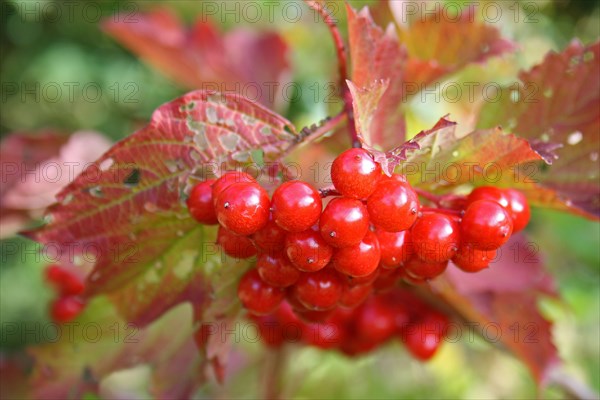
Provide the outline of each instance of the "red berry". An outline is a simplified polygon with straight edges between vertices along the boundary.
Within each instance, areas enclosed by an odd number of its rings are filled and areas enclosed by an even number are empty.
[[[374,225],[386,231],[393,232],[399,232],[410,228],[417,218],[419,207],[419,203],[418,196],[409,184],[390,179],[379,183],[372,195],[368,198],[367,205],[370,218]]]
[[[247,237],[238,235],[221,226],[219,226],[217,234],[217,242],[226,254],[232,257],[242,259],[246,259],[254,256],[257,252],[255,247]]]
[[[294,311],[297,316],[302,322],[309,323],[317,323],[326,322],[330,317],[335,309],[321,310],[310,310],[305,308],[303,309],[294,309]]]
[[[467,199],[467,206],[478,200],[487,200],[494,201],[501,205],[508,213],[511,217],[513,224],[513,233],[521,230],[528,224],[530,217],[530,209],[525,196],[520,191],[512,189],[504,189],[488,186],[483,186],[474,189],[469,195]]]
[[[293,266],[285,254],[281,253],[263,253],[258,256],[256,266],[260,276],[264,282],[276,287],[287,287],[293,285],[298,279],[300,275],[300,271]]]
[[[372,193],[382,176],[382,171],[380,165],[374,161],[371,155],[365,150],[358,148],[353,148],[341,153],[334,161],[331,168],[331,175],[332,181],[335,187],[342,195],[357,199],[365,199]]]
[[[358,200],[352,199],[345,197],[340,197],[330,201],[324,210],[321,216],[319,225],[321,234],[327,243],[334,247],[343,247],[356,245],[362,240],[369,228],[369,223],[368,212],[363,203]]]
[[[221,192],[231,185],[235,183],[240,183],[244,182],[249,183],[257,183],[255,179],[250,175],[246,173],[238,171],[229,171],[224,174],[212,184],[212,192],[213,202],[216,202],[217,198]]]
[[[314,310],[321,311],[331,309],[336,306],[342,294],[343,288],[343,282],[335,270],[329,268],[325,268],[316,272],[308,273],[303,273],[292,289],[293,294],[300,303],[310,310]]]
[[[505,207],[511,217],[513,224],[513,233],[520,231],[526,227],[530,219],[530,208],[526,198],[520,191],[512,189],[506,189],[505,193],[508,199],[508,207]]]
[[[376,343],[382,343],[390,337],[396,332],[396,315],[391,306],[384,301],[381,297],[371,297],[356,310],[354,322],[356,333],[361,339]]]
[[[353,277],[348,275],[344,275],[346,284],[350,286],[361,285],[369,285],[373,283],[377,278],[381,269],[378,268],[368,275],[360,277]]]
[[[203,224],[210,225],[214,225],[218,223],[217,217],[215,212],[214,203],[212,195],[212,186],[215,181],[213,178],[199,183],[193,187],[186,202],[189,211],[193,218]]]
[[[278,348],[282,345],[286,338],[282,328],[282,325],[278,319],[277,315],[272,314],[261,316],[250,314],[249,317],[257,324],[260,337],[267,346],[274,348]]]
[[[475,249],[471,244],[462,244],[456,254],[452,259],[453,263],[465,272],[477,272],[488,267],[489,263],[495,259],[496,255],[496,250],[481,250]]]
[[[371,284],[351,285],[346,284],[343,289],[343,292],[341,297],[339,303],[342,307],[352,308],[356,307],[365,301],[368,296],[372,293],[373,288]]]
[[[496,202],[487,200],[479,200],[470,204],[467,208],[462,219],[461,226],[461,237],[464,243],[471,244],[474,248],[482,250],[493,250],[498,248],[508,240],[512,232],[512,221],[506,210]]]
[[[425,213],[417,220],[411,229],[411,235],[413,246],[415,253],[421,260],[433,263],[438,263],[446,261],[453,257],[458,248],[460,236],[458,223],[451,217],[447,215],[439,213]]]
[[[301,232],[288,234],[285,239],[285,251],[290,260],[295,267],[302,271],[309,272],[315,272],[325,267],[329,262],[333,254],[333,250],[322,237],[316,229],[312,228]]]
[[[275,222],[282,228],[290,232],[300,232],[308,229],[316,223],[322,211],[322,203],[320,195],[312,186],[307,183],[299,181],[290,181],[283,184],[277,188],[273,194],[272,203],[273,214]]]
[[[274,222],[272,215],[271,213],[267,224],[252,235],[252,240],[255,246],[262,252],[269,252],[271,253],[280,251],[284,249],[284,243],[286,232]]]
[[[374,290],[377,292],[382,292],[390,289],[394,287],[402,276],[403,272],[403,268],[389,269],[385,269],[379,268],[378,270],[379,272],[377,277],[373,283]]]
[[[69,296],[81,294],[84,290],[84,286],[83,277],[77,275],[71,271],[58,265],[53,265],[46,266],[45,272],[46,278],[57,290],[61,296]]]
[[[409,278],[416,279],[415,283],[420,282],[419,279],[432,279],[442,274],[445,270],[449,261],[438,262],[424,261],[417,257],[413,257],[406,263],[405,267],[405,271],[408,275]]]
[[[241,279],[238,288],[238,296],[244,307],[250,312],[257,315],[265,315],[274,311],[284,298],[285,293],[283,289],[275,287],[264,282],[256,269],[250,269]]]
[[[393,181],[405,183],[408,182],[405,175],[395,173],[390,176],[388,176],[384,174],[381,179],[380,182],[389,181]]]
[[[344,327],[339,324],[333,322],[331,317],[323,322],[315,322],[307,324],[303,330],[303,340],[309,344],[324,349],[330,349],[339,346],[345,339],[346,333]]]
[[[487,200],[494,201],[501,205],[502,207],[507,208],[509,204],[509,200],[505,191],[499,188],[491,186],[482,186],[474,189],[471,192],[468,196],[466,205],[468,206],[475,201],[482,200]]]
[[[85,306],[84,301],[80,297],[76,296],[64,296],[60,297],[53,301],[50,312],[52,320],[58,323],[65,323],[70,321],[76,318],[83,310]]]
[[[267,193],[262,187],[255,183],[235,183],[226,188],[217,198],[216,207],[216,212],[219,223],[226,228],[239,235],[249,235],[256,232],[267,224],[269,216],[270,201]]]
[[[334,268],[344,274],[355,277],[367,276],[377,269],[381,256],[380,246],[376,235],[368,230],[361,242],[356,245],[337,249],[335,251],[332,259]]]
[[[380,229],[376,229],[375,233],[379,241],[381,252],[381,265],[385,268],[396,268],[400,266],[412,256],[414,252],[412,247],[412,243],[410,239],[410,231],[394,232],[388,232]]]
[[[407,348],[414,357],[423,361],[429,360],[437,351],[441,344],[448,325],[448,319],[443,315],[434,311],[430,311],[421,319],[415,323],[407,325],[402,335],[402,338]]]

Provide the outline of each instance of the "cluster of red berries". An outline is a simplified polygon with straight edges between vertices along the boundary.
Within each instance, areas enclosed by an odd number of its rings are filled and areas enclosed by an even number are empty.
[[[84,290],[84,282],[82,277],[67,269],[58,265],[52,264],[45,268],[45,278],[53,287],[58,295],[52,302],[50,306],[50,315],[53,321],[57,323],[65,323],[74,319],[82,312],[85,307],[85,302],[81,295]]]
[[[484,187],[476,189],[455,209],[421,207],[418,195],[402,175],[386,176],[368,152],[362,149],[350,149],[338,156],[332,164],[331,173],[334,189],[320,192],[307,183],[300,181],[285,182],[275,190],[271,198],[255,179],[243,172],[227,172],[218,179],[201,182],[193,188],[187,201],[189,211],[196,220],[204,224],[220,224],[217,241],[226,254],[238,258],[257,256],[256,266],[243,276],[238,286],[238,296],[246,309],[257,316],[273,313],[285,298],[298,315],[331,310],[339,306],[353,308],[364,302],[374,290],[399,277],[413,284],[422,283],[443,273],[450,260],[464,271],[475,272],[487,267],[499,247],[507,241],[513,232],[523,229],[529,219],[529,208],[523,195],[518,191]],[[322,198],[327,194],[336,195],[323,207]]]
[[[302,343],[325,349],[336,349],[351,357],[369,352],[392,339],[399,338],[414,357],[421,360],[428,360],[436,353],[450,327],[448,318],[422,301],[409,291],[398,286],[383,293],[371,296],[360,305],[354,308],[346,308],[340,307],[327,312],[297,313],[287,301],[283,301],[273,313],[265,316],[250,315],[251,319],[257,324],[261,340],[269,346],[277,348],[286,343]]]

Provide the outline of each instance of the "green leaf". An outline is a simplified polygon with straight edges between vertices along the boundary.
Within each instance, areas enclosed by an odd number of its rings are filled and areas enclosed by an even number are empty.
[[[84,313],[74,322],[58,327],[56,342],[30,348],[29,353],[34,359],[33,369],[30,376],[29,384],[34,398],[72,399],[80,398],[87,393],[98,393],[102,380],[114,373],[121,373],[144,367],[149,370],[150,377],[144,391],[155,398],[189,398],[203,381],[202,374],[204,363],[192,338],[193,328],[191,306],[181,306],[174,309],[146,328],[142,328],[117,317],[115,311],[106,299],[99,297],[89,304]]]

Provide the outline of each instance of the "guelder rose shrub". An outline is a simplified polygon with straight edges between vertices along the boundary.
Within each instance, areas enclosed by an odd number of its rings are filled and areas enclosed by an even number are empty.
[[[256,327],[260,341],[283,357],[289,349],[310,345],[355,357],[396,339],[417,359],[428,361],[459,324],[498,328],[501,347],[523,361],[538,384],[548,383],[560,362],[551,335],[551,326],[536,306],[541,295],[557,296],[556,287],[526,235],[531,206],[558,209],[594,219],[599,218],[599,181],[592,178],[598,166],[600,69],[599,43],[585,45],[575,40],[559,52],[550,52],[532,69],[520,72],[511,86],[501,87],[499,101],[472,108],[472,132],[459,134],[450,116],[441,116],[432,128],[410,133],[404,116],[418,90],[438,83],[467,66],[501,56],[508,57],[519,48],[500,34],[499,28],[472,18],[473,7],[453,22],[436,15],[404,21],[387,30],[373,20],[368,8],[358,11],[345,4],[347,35],[341,35],[334,17],[317,2],[305,2],[328,26],[337,52],[339,113],[300,130],[280,113],[286,110],[276,98],[249,99],[237,93],[201,89],[210,81],[222,86],[238,82],[283,82],[292,75],[288,43],[276,32],[253,32],[236,28],[223,34],[204,16],[187,29],[167,10],[141,14],[134,25],[115,18],[104,23],[105,31],[145,60],[192,91],[157,108],[146,125],[114,145],[94,162],[94,181],[83,172],[57,194],[57,203],[48,208],[45,225],[23,233],[36,241],[72,250],[46,270],[48,281],[56,289],[50,315],[57,323],[73,324],[75,345],[66,338],[28,349],[35,360],[31,370],[33,398],[68,398],[99,391],[96,383],[118,370],[152,364],[148,391],[158,398],[188,398],[211,377],[227,382],[231,334],[239,322]],[[325,169],[332,183],[294,177],[288,162],[293,157],[311,159],[318,156],[334,162]],[[102,331],[131,325],[136,328],[135,340],[113,340],[105,334],[93,342],[81,339],[85,321],[94,321]],[[515,339],[513,333],[532,323],[536,328],[535,342]],[[92,244],[97,251],[87,270],[78,266],[82,250]],[[550,95],[526,103],[531,85]],[[393,22],[395,18],[383,3],[376,15]],[[491,165],[498,173],[493,183],[485,178]],[[450,165],[455,171],[452,180],[440,175]]]

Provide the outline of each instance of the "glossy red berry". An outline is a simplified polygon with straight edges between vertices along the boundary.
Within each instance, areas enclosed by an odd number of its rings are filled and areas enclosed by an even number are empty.
[[[238,288],[238,297],[245,308],[250,312],[257,315],[265,315],[274,311],[284,299],[285,293],[283,289],[275,287],[264,282],[256,269],[250,269],[241,279]]]
[[[309,272],[315,272],[325,267],[329,262],[333,254],[333,249],[323,238],[317,229],[312,228],[301,232],[288,234],[285,239],[285,251],[291,262],[295,267],[302,271]]]
[[[530,208],[526,197],[520,191],[513,189],[506,189],[505,193],[508,199],[508,206],[506,209],[511,217],[513,224],[513,233],[518,232],[525,228],[529,222],[530,218]]]
[[[220,225],[217,234],[217,244],[220,245],[225,254],[238,259],[246,259],[256,255],[257,252],[255,247],[248,237],[238,235],[221,226]]]
[[[216,180],[210,179],[199,183],[193,187],[186,202],[190,213],[194,219],[203,224],[210,225],[214,225],[218,223],[217,217],[215,212],[214,203],[212,195],[213,191],[212,186]]]
[[[410,239],[410,231],[392,232],[388,232],[381,229],[376,229],[375,232],[379,242],[381,251],[381,265],[385,268],[396,268],[400,266],[412,256],[414,252],[412,247],[412,243]]]
[[[405,183],[408,182],[406,176],[401,174],[397,174],[395,173],[390,176],[388,176],[384,174],[381,179],[380,182],[389,181],[393,181]]]
[[[374,283],[378,277],[381,269],[378,268],[368,275],[360,277],[354,277],[347,275],[343,275],[345,281],[348,286],[363,285],[370,285]]]
[[[308,273],[303,273],[297,282],[292,288],[293,294],[298,301],[308,309],[320,311],[331,309],[336,306],[343,292],[343,282],[336,271],[330,268],[325,268],[316,272]]]
[[[322,210],[322,203],[321,198],[317,190],[307,183],[300,181],[291,181],[284,183],[275,190],[272,200],[272,209],[275,222],[281,227],[287,231],[292,232],[299,232],[307,230],[317,222]]]
[[[368,199],[367,206],[372,223],[383,230],[391,232],[399,232],[410,228],[417,218],[419,207],[419,203],[418,196],[409,184],[390,179],[379,183],[372,194]]]
[[[276,287],[287,287],[292,285],[297,281],[301,274],[299,270],[293,266],[285,254],[280,252],[278,253],[264,253],[259,255],[257,259],[256,266],[260,276],[264,282]]]
[[[328,244],[334,247],[344,247],[358,244],[362,239],[368,230],[369,226],[369,220],[367,208],[358,200],[352,199],[345,197],[332,199],[325,208],[322,214],[319,222],[319,226],[321,234]]]
[[[45,274],[47,281],[53,285],[61,296],[69,296],[81,294],[84,290],[84,286],[83,277],[75,274],[75,272],[70,271],[67,269],[58,265],[52,264],[45,268]]]
[[[502,207],[507,208],[509,204],[508,196],[504,190],[496,187],[490,186],[483,186],[473,189],[467,197],[467,206],[475,201],[482,200],[487,200],[494,201],[501,205]]]
[[[65,323],[71,321],[77,317],[83,310],[85,306],[84,301],[80,297],[76,296],[64,296],[56,299],[52,302],[51,306],[50,313],[52,320],[58,323]]]
[[[342,295],[339,301],[339,305],[345,307],[349,308],[353,308],[363,303],[372,292],[373,288],[371,284],[353,285],[348,285],[348,284],[344,286]]]
[[[526,198],[520,191],[513,189],[504,189],[488,186],[483,186],[474,189],[467,198],[467,203],[468,205],[478,200],[487,200],[494,201],[501,205],[510,215],[513,223],[513,233],[520,231],[528,224],[530,217],[530,209]]]
[[[439,263],[450,260],[457,251],[459,246],[460,236],[458,223],[450,216],[440,213],[425,213],[417,220],[411,229],[411,236],[414,250],[416,255],[422,260],[431,263]]]
[[[235,183],[257,183],[255,179],[250,175],[246,173],[238,171],[229,171],[224,174],[213,183],[212,188],[212,192],[213,202],[216,202],[217,198],[221,192],[231,185]]]
[[[266,225],[253,234],[251,239],[258,249],[263,252],[269,252],[271,253],[280,251],[284,249],[284,242],[286,233],[280,226],[275,223],[271,214]]]
[[[378,182],[382,177],[382,171],[380,165],[374,161],[371,155],[365,150],[358,148],[353,148],[341,153],[334,161],[331,168],[331,175],[332,181],[336,189],[344,196],[359,199],[366,199],[373,191]]]
[[[460,246],[458,251],[452,259],[453,263],[465,272],[477,272],[488,267],[489,263],[495,259],[496,255],[496,250],[481,250],[475,249],[472,245],[464,243]]]
[[[219,223],[226,228],[239,235],[249,235],[256,232],[267,224],[270,210],[270,201],[267,192],[259,185],[255,183],[235,183],[226,188],[218,197],[215,208]]]
[[[409,278],[416,279],[418,283],[420,279],[432,279],[442,274],[445,270],[449,261],[438,262],[424,261],[417,257],[412,257],[405,265],[405,271],[408,275]]]
[[[471,244],[474,248],[482,250],[494,250],[498,248],[507,241],[512,233],[512,221],[506,210],[496,202],[487,200],[479,200],[470,204],[467,208],[461,222],[461,237],[464,243]]]
[[[355,277],[367,276],[377,269],[381,256],[381,252],[379,242],[376,235],[368,230],[362,241],[355,245],[336,249],[332,259],[332,263],[336,270],[343,274]]]

